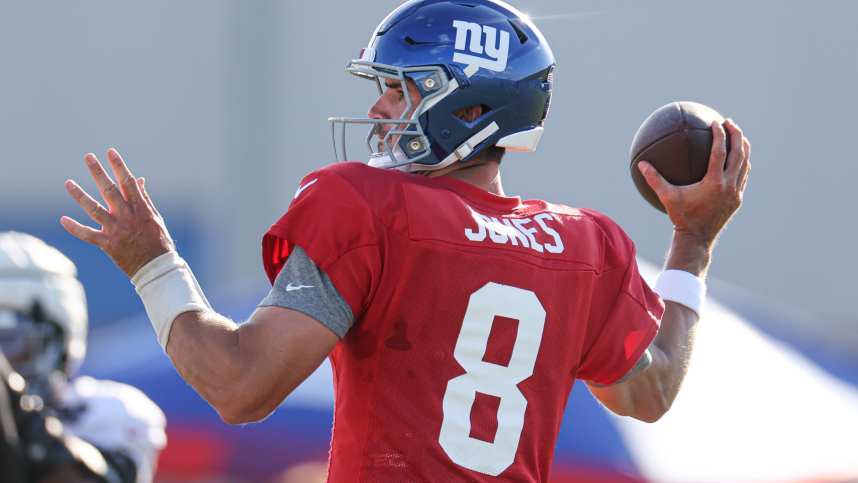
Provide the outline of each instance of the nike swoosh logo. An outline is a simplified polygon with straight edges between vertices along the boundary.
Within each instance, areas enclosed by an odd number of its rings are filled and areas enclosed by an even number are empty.
[[[294,285],[291,283],[289,283],[286,288],[286,291],[289,292],[299,290],[306,288],[314,288],[314,286],[298,285]]]
[[[295,193],[293,200],[299,197],[304,190],[305,190],[318,181],[318,178],[312,180],[308,182],[304,185],[299,187]]]

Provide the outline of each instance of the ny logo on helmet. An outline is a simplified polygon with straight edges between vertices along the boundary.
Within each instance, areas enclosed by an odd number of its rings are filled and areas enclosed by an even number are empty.
[[[507,66],[509,52],[510,36],[509,32],[502,30],[498,39],[498,30],[494,27],[454,19],[453,25],[456,29],[455,51],[453,58],[454,62],[464,64],[468,66],[465,72],[471,75],[480,67],[497,72],[503,72]],[[483,34],[485,34],[485,44],[483,44]]]

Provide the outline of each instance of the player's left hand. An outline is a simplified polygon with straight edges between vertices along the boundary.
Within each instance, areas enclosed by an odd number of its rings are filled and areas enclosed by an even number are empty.
[[[97,229],[82,224],[67,216],[61,218],[60,223],[73,236],[97,246],[109,256],[123,272],[130,277],[147,263],[162,254],[176,249],[168,232],[163,218],[157,210],[146,191],[143,178],[135,178],[116,149],[111,148],[106,154],[117,182],[112,180],[94,154],[85,155],[85,162],[107,207],[103,206],[72,180],[67,180],[64,185],[71,196],[101,228]]]

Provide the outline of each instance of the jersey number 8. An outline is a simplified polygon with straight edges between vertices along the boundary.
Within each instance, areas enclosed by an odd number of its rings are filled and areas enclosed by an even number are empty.
[[[496,477],[513,463],[523,429],[527,401],[516,385],[532,375],[542,338],[546,315],[545,309],[532,291],[495,283],[488,283],[471,295],[454,352],[455,359],[467,372],[449,381],[442,401],[443,419],[439,439],[440,445],[453,462],[466,468]],[[518,330],[508,366],[483,361],[495,315],[518,319]],[[500,401],[497,417],[497,429],[493,443],[470,437],[471,411],[477,392],[498,397]]]

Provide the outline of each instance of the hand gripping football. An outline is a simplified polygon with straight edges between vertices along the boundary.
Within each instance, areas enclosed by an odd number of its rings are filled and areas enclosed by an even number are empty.
[[[726,120],[714,109],[699,103],[683,101],[670,103],[656,110],[642,123],[634,137],[630,152],[631,163],[630,168],[633,182],[643,197],[653,206],[665,213],[665,209],[638,169],[638,163],[642,160],[648,161],[669,182],[675,185],[689,185],[700,181],[706,173],[712,145],[711,123],[717,120],[721,125]],[[728,137],[726,146],[730,146]]]

